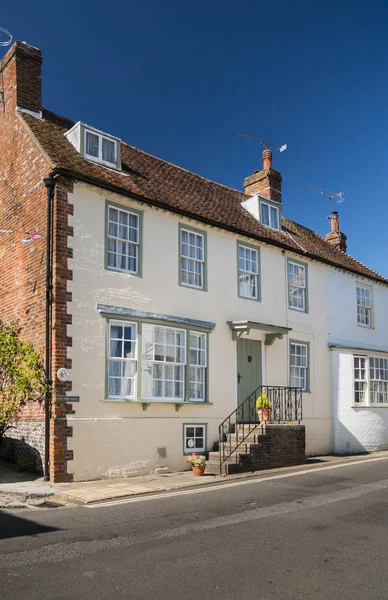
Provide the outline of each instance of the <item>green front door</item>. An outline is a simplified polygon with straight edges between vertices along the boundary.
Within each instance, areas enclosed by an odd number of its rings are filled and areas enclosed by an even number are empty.
[[[255,392],[258,387],[262,385],[262,365],[261,342],[254,340],[241,338],[237,340],[237,372],[238,404],[241,409],[239,417],[244,421],[256,421],[255,404]],[[243,405],[244,401],[251,396],[251,400]]]

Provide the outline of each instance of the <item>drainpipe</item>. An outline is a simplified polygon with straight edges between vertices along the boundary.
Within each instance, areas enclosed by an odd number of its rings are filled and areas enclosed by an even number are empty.
[[[47,216],[46,239],[46,306],[45,329],[45,381],[46,385],[45,402],[45,449],[44,472],[44,480],[48,482],[50,478],[49,469],[50,435],[50,417],[52,389],[51,358],[51,315],[52,293],[52,227],[53,203],[55,184],[54,178],[51,175],[43,179],[47,192]]]

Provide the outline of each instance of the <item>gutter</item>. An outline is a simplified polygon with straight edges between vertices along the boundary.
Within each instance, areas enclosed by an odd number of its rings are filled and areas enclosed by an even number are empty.
[[[52,336],[51,332],[52,314],[52,240],[53,230],[52,226],[53,216],[53,203],[54,193],[56,182],[51,174],[43,180],[47,191],[47,216],[46,239],[46,304],[45,327],[45,382],[46,386],[45,401],[45,448],[44,471],[44,480],[49,482],[50,478],[49,467],[50,463],[49,459],[50,447],[50,424],[51,410],[52,388],[52,350],[51,346]]]
[[[388,282],[369,275],[364,275],[357,271],[347,267],[341,266],[326,259],[317,257],[307,252],[293,248],[276,240],[269,240],[256,234],[252,234],[236,228],[225,225],[221,225],[217,222],[188,212],[182,209],[169,207],[162,203],[145,197],[132,192],[126,192],[120,187],[98,181],[88,177],[78,175],[68,169],[57,167],[50,173],[50,176],[62,175],[85,183],[128,198],[137,200],[140,202],[145,203],[158,208],[193,219],[219,229],[229,231],[244,237],[248,237],[298,254],[319,262],[335,267],[362,277],[376,281],[382,284],[388,285]]]

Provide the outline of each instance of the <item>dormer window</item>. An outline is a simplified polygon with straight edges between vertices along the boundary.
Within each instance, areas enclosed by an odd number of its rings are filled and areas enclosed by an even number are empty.
[[[278,207],[263,201],[260,201],[260,219],[262,224],[274,229],[279,230],[279,211]]]
[[[85,157],[115,166],[116,166],[116,145],[115,141],[97,133],[85,129]]]
[[[115,169],[121,169],[120,144],[120,140],[116,138],[80,122],[78,122],[65,134],[67,138],[77,150],[81,154],[87,159]]]
[[[257,194],[256,194],[241,203],[241,206],[250,213],[265,226],[279,231],[281,222],[281,203],[271,200]]]

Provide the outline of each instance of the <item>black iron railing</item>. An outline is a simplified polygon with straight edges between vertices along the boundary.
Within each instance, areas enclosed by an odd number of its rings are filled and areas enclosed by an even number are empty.
[[[258,435],[264,431],[265,423],[259,423],[256,407],[256,401],[264,390],[270,404],[270,410],[267,412],[268,418],[267,424],[276,423],[295,422],[299,423],[302,419],[302,390],[299,388],[275,386],[259,386],[248,398],[223,421],[219,427],[219,444],[220,466],[220,475],[222,475],[223,466],[227,460],[245,441],[251,433],[255,431]]]

